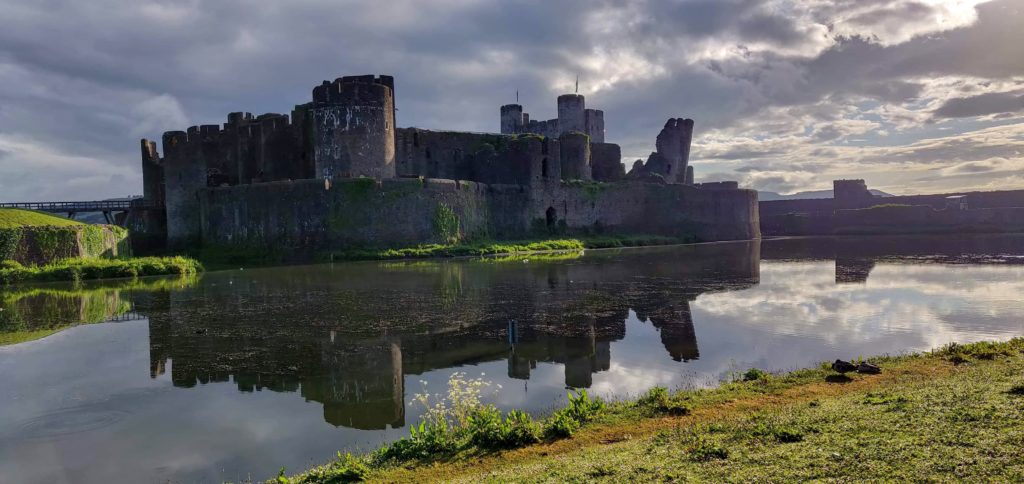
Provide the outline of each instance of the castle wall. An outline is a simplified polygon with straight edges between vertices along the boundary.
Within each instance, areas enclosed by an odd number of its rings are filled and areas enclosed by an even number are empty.
[[[536,134],[547,137],[552,137],[557,138],[561,133],[559,126],[559,121],[556,117],[555,119],[545,120],[529,120],[525,125],[523,132],[532,134]]]
[[[845,209],[837,210],[834,215],[835,234],[901,234],[924,233],[1015,233],[1024,232],[1024,207],[1007,207],[970,210],[956,210],[950,209],[938,210],[926,205],[916,206],[883,206],[864,209]]]
[[[1015,213],[1014,208],[1024,207],[1024,190],[950,193],[942,194],[885,197],[869,197],[865,195],[867,188],[856,181],[835,184],[843,200],[831,199],[783,200],[760,202],[763,235],[826,235],[836,233],[916,233],[972,231],[979,232],[1014,232],[1020,229],[1012,217],[998,224],[991,221]],[[945,211],[948,196],[964,195],[970,209],[959,214]],[[867,208],[878,205],[903,205],[907,207],[889,207],[858,211],[849,211],[859,208]],[[880,216],[892,216],[892,223],[872,218]]]
[[[591,137],[591,172],[593,180],[610,182],[621,180],[625,177],[625,168],[621,161],[621,150],[618,144],[596,142]]]
[[[352,247],[398,247],[450,240],[451,234],[443,233],[437,224],[440,211],[450,209],[459,222],[459,236],[464,239],[496,238],[503,239],[526,237],[540,230],[576,232],[663,235],[701,241],[750,239],[760,237],[755,191],[745,190],[702,190],[687,186],[628,182],[609,184],[589,184],[546,182],[529,187],[513,185],[488,185],[472,182],[445,180],[394,179],[378,182],[368,179],[336,180],[328,190],[322,180],[287,181],[202,189],[199,193],[204,244],[216,246],[259,247],[297,251]],[[549,208],[553,210],[553,220],[548,219]]]
[[[536,193],[531,202],[530,217],[534,226],[546,224],[548,209],[554,209],[555,225],[563,225],[571,231],[589,231],[607,233],[660,235],[693,239],[701,241],[754,239],[760,236],[756,191],[749,190],[702,190],[690,186],[633,182],[601,184],[568,184],[545,186]]]
[[[511,139],[510,135],[445,131],[436,131],[413,128],[401,128],[396,131],[396,171],[399,176],[421,176],[431,178],[441,178],[480,181],[484,178],[483,174],[476,173],[474,155],[486,146],[502,147]]]
[[[472,182],[446,180],[392,179],[379,182],[369,179],[335,180],[327,190],[324,180],[299,180],[203,189],[199,193],[202,209],[203,243],[207,245],[274,248],[292,250],[361,246],[395,247],[446,241],[455,234],[445,233],[439,226],[439,220],[449,208],[458,220],[461,237],[485,238],[523,232],[525,224],[521,187],[490,187]]]

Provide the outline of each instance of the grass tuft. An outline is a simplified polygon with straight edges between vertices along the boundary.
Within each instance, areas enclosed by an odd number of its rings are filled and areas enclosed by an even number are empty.
[[[151,257],[120,259],[74,258],[39,266],[24,266],[13,261],[4,261],[0,269],[0,285],[33,282],[68,281],[77,282],[86,280],[165,275],[190,275],[203,271],[203,266],[196,260],[179,256],[173,257]]]

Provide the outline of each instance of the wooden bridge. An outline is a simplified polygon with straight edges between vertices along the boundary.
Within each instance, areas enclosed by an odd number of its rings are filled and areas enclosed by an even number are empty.
[[[128,212],[135,210],[144,210],[162,208],[158,207],[148,206],[142,197],[118,200],[83,201],[33,202],[0,203],[0,208],[15,208],[54,213],[66,214],[68,218],[74,219],[78,213],[103,213],[104,217],[109,224],[123,225]]]

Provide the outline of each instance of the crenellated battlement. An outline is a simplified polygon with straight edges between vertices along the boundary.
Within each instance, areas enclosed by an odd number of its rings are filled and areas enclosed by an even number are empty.
[[[393,97],[394,85],[392,76],[368,76],[349,76],[338,78],[334,82],[325,81],[313,89],[312,96],[314,106],[329,105],[341,105],[383,107]]]

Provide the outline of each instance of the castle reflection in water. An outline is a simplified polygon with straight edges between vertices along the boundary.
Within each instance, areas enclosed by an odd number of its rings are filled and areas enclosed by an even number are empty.
[[[175,387],[232,381],[240,391],[294,392],[323,406],[324,419],[331,424],[361,429],[380,429],[405,425],[405,376],[464,365],[506,360],[508,377],[526,380],[539,363],[563,364],[566,387],[589,388],[593,374],[610,369],[613,357],[611,343],[624,339],[629,311],[658,330],[665,353],[676,361],[694,360],[700,355],[689,304],[704,293],[747,289],[759,283],[760,259],[836,260],[836,283],[865,282],[876,260],[958,262],[975,251],[970,242],[953,240],[931,248],[925,259],[897,238],[887,243],[862,244],[854,240],[837,240],[835,244],[808,243],[796,239],[766,244],[763,254],[760,243],[732,243],[634,252],[594,251],[579,259],[551,261],[540,260],[361,263],[208,273],[200,284],[181,290],[134,294],[135,310],[149,316],[151,377],[168,373]],[[976,253],[1021,253],[1017,239],[996,240]]]

